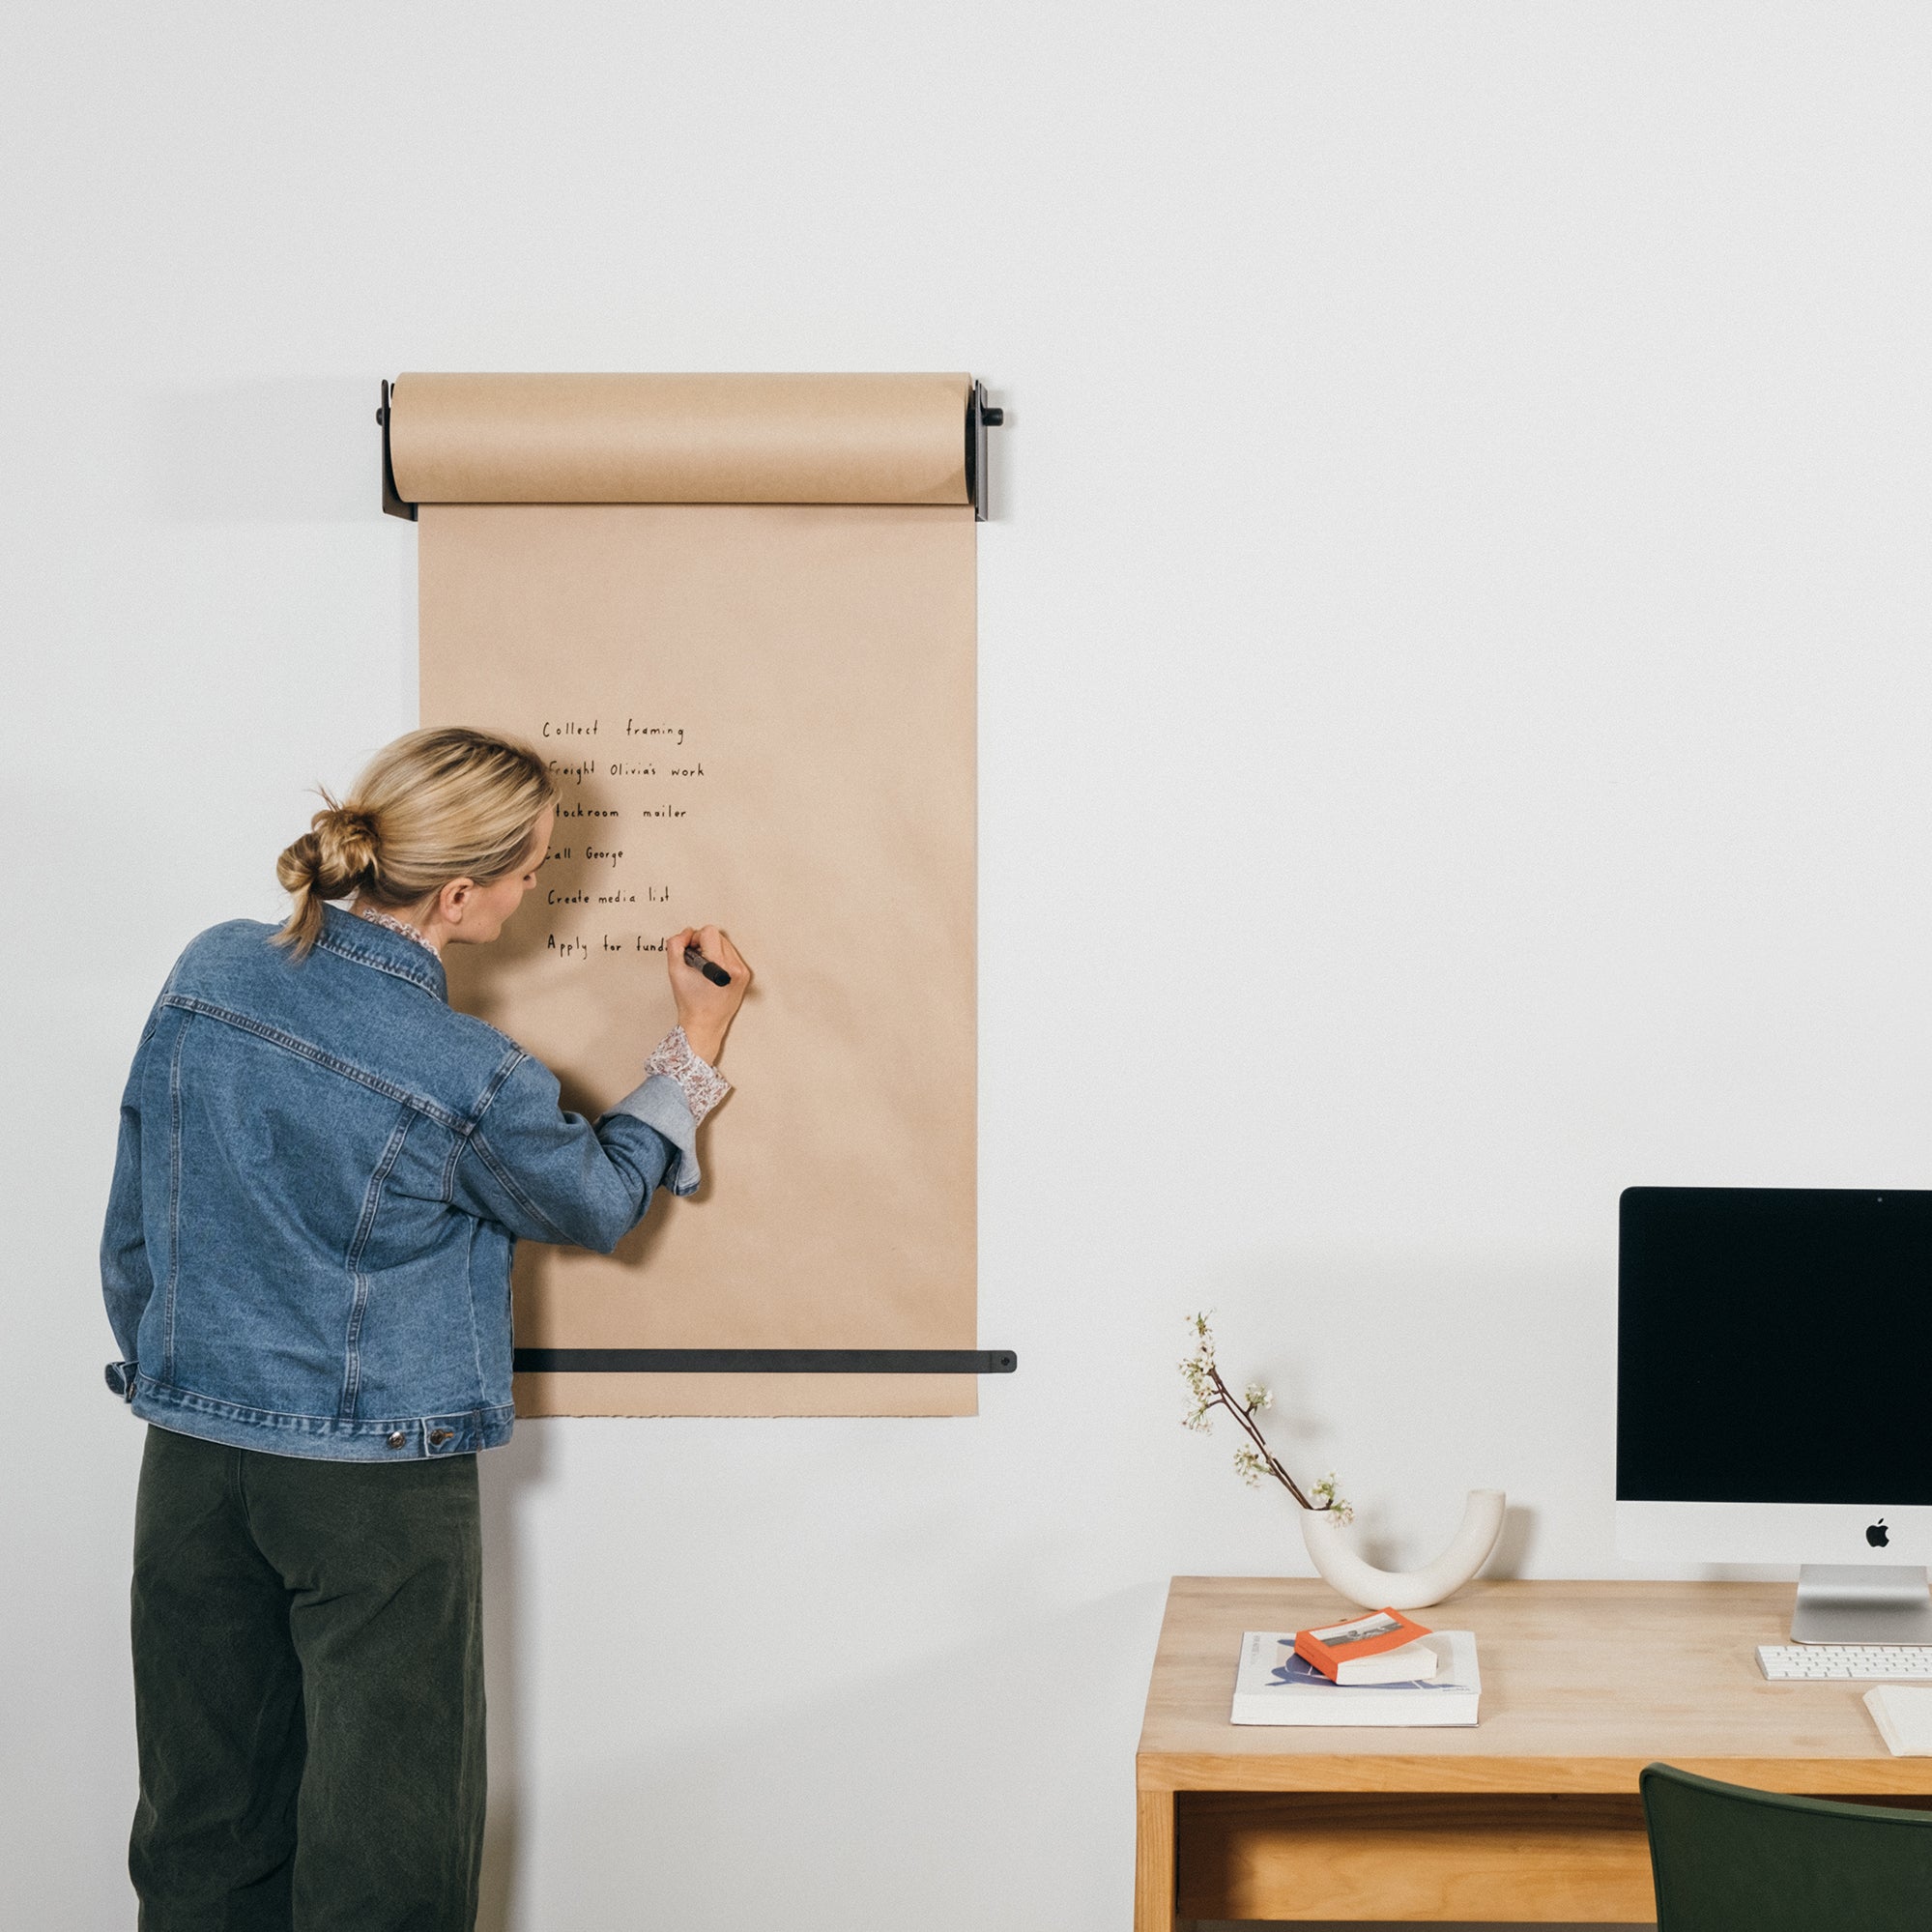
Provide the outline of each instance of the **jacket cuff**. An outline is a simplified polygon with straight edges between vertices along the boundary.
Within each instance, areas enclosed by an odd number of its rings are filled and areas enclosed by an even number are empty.
[[[609,1111],[625,1114],[651,1128],[673,1146],[678,1156],[674,1173],[668,1184],[673,1194],[682,1198],[696,1192],[702,1179],[695,1149],[697,1125],[680,1085],[667,1074],[654,1074],[617,1103]]]
[[[122,1361],[107,1364],[104,1370],[106,1385],[109,1391],[127,1402],[133,1399],[139,1365],[133,1361]]]

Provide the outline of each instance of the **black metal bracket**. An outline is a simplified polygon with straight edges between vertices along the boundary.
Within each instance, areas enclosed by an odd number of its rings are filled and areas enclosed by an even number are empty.
[[[384,513],[409,520],[418,520],[418,505],[403,502],[396,489],[391,460],[389,428],[391,389],[388,379],[381,383],[381,401],[375,418],[382,430],[381,465],[382,505]]]
[[[966,467],[969,499],[975,511],[975,521],[986,521],[989,516],[989,484],[986,429],[1003,425],[1003,408],[989,405],[985,384],[975,380],[968,397],[966,425]]]
[[[517,1372],[782,1373],[995,1374],[1016,1372],[1017,1353],[1005,1350],[780,1348],[515,1348],[512,1365]]]

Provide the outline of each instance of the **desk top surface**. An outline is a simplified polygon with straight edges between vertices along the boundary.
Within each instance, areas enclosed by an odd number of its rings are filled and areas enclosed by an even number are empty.
[[[1142,1789],[1629,1793],[1642,1765],[1660,1759],[1708,1775],[1772,1789],[1839,1795],[1932,1793],[1932,1758],[1892,1758],[1860,1701],[1869,1684],[1845,1681],[1768,1683],[1758,1670],[1755,1646],[1787,1641],[1794,1585],[1549,1580],[1479,1582],[1417,1618],[1432,1628],[1474,1630],[1482,1678],[1481,1721],[1474,1729],[1232,1726],[1228,1716],[1242,1631],[1285,1630],[1335,1621],[1349,1609],[1317,1579],[1178,1577],[1171,1581],[1137,1761]]]

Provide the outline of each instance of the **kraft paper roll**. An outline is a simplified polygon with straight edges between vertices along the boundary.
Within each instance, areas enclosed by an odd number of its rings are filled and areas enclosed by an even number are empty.
[[[390,452],[398,494],[416,504],[735,504],[960,505],[966,504],[966,418],[971,379],[962,374],[406,374],[396,379],[391,397]]]
[[[743,1347],[970,1348],[976,1344],[974,915],[975,525],[965,483],[966,376],[405,376],[392,390],[391,450],[399,491],[418,504],[421,720],[508,732],[536,745],[558,780],[561,809],[536,891],[496,944],[449,949],[451,1000],[505,1031],[561,1076],[564,1105],[592,1117],[628,1090],[676,1014],[664,972],[664,936],[713,919],[730,929],[758,974],[720,1068],[735,1088],[698,1134],[706,1184],[691,1199],[662,1199],[612,1256],[532,1241],[519,1245],[514,1286],[518,1344],[561,1348]],[[971,1376],[598,1373],[519,1375],[521,1415],[944,1415],[975,1411]]]

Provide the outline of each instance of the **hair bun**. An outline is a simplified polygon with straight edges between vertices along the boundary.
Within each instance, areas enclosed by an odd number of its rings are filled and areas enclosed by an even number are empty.
[[[378,872],[379,842],[375,822],[367,813],[342,808],[332,801],[311,820],[311,828],[286,848],[277,860],[276,874],[285,890],[298,896],[312,894],[322,900],[336,900],[373,879]]]
[[[276,862],[276,877],[284,889],[292,894],[303,894],[315,889],[321,870],[320,843],[314,831],[302,835],[282,851]]]
[[[319,864],[317,883],[325,898],[334,899],[374,876],[377,869],[378,839],[375,822],[368,814],[341,807],[332,803],[311,821]]]

